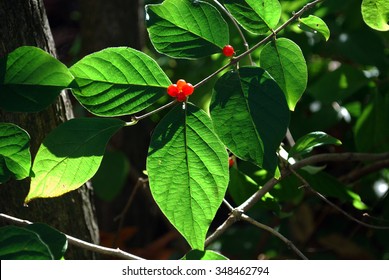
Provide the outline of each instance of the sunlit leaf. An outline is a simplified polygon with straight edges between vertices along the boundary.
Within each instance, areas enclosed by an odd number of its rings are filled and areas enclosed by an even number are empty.
[[[147,29],[152,43],[157,51],[169,56],[179,58],[188,58],[190,59],[203,57],[211,55],[215,53],[220,53],[223,47],[229,43],[229,30],[227,24],[217,9],[208,3],[203,1],[175,0],[166,0],[159,4],[146,6],[146,17]]]
[[[242,27],[251,32],[257,34],[264,34],[275,28],[279,21],[281,16],[281,6],[278,0],[223,0],[223,2],[226,7]]]
[[[122,120],[114,119],[85,118],[80,118],[71,120],[62,124],[55,129],[45,138],[38,151],[32,167],[33,174],[31,182],[30,190],[26,198],[26,203],[32,199],[43,197],[55,197],[76,189],[80,187],[96,173],[103,157],[106,145],[111,136],[125,124]]]
[[[328,27],[324,21],[320,18],[313,15],[309,15],[309,16],[304,18],[300,18],[299,21],[300,22],[299,27],[303,30],[308,31],[322,35],[325,39],[327,42],[330,36],[330,31]]]
[[[305,135],[297,140],[295,144],[291,149],[289,152],[289,157],[293,157],[297,154],[302,154],[309,153],[315,147],[332,144],[333,145],[342,145],[341,141],[323,132],[318,131],[316,132],[312,132]]]
[[[66,66],[46,52],[38,48],[29,46],[24,46],[18,48],[0,60],[0,107],[8,111],[34,112],[42,110],[55,101],[61,90],[68,88],[74,79]]]
[[[193,249],[203,250],[206,233],[224,197],[228,183],[228,155],[225,148],[213,131],[212,123],[206,113],[188,102],[184,110],[181,103],[168,113],[155,129],[152,137],[147,160],[147,168],[151,192],[159,207],[168,219],[186,239]]]
[[[30,175],[31,163],[31,156],[29,148],[30,141],[30,137],[28,133],[24,130],[18,126],[10,123],[0,123],[0,183],[7,181],[11,175],[15,177],[15,179],[20,180],[25,178]]]
[[[363,18],[366,24],[370,27],[376,30],[383,31],[389,31],[389,1],[385,0],[363,0],[361,8]]]
[[[261,67],[265,69],[273,77],[284,92],[288,103],[289,109],[293,111],[297,103],[303,94],[306,88],[308,79],[307,68],[306,62],[300,47],[291,40],[284,38],[279,38],[265,45],[260,55],[260,61]]]
[[[118,116],[132,114],[141,111],[154,103],[166,93],[166,89],[171,83],[163,71],[155,61],[144,53],[130,48],[122,47],[108,48],[98,52],[86,56],[71,67],[71,71],[75,77],[77,85],[73,90],[73,94],[84,107],[95,115],[104,116]]]

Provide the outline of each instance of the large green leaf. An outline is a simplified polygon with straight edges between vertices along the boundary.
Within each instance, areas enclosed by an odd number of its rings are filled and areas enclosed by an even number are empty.
[[[186,239],[193,249],[203,250],[206,233],[224,197],[227,187],[229,178],[228,169],[228,155],[224,146],[214,133],[211,120],[206,113],[188,102],[184,110],[181,103],[172,109],[157,126],[152,136],[147,161],[147,167],[151,192],[155,200],[162,211],[169,220]]]
[[[66,251],[68,243],[66,235],[59,231],[45,224],[41,223],[35,223],[26,226],[26,230],[27,229],[34,232],[39,235],[40,239],[48,246],[52,254],[54,259],[59,260],[63,258]]]
[[[183,260],[227,260],[229,259],[219,253],[209,250],[202,251],[198,250],[192,250],[186,254],[182,259]]]
[[[117,116],[131,114],[138,112],[146,108],[162,97],[166,93],[166,89],[171,83],[169,79],[155,61],[145,54],[136,50],[125,47],[118,47],[116,48],[108,48],[85,57],[79,61],[74,65],[70,69],[74,76],[78,86],[73,89],[74,95],[77,99],[84,107],[95,115],[104,116]]]
[[[264,34],[268,32],[276,27],[280,19],[281,15],[281,6],[278,0],[224,0],[223,2],[225,6],[238,22],[242,27],[251,32],[257,34]]]
[[[284,38],[280,38],[268,43],[261,52],[260,57],[260,65],[269,72],[271,76],[275,79],[285,94],[289,108],[293,111],[299,99],[300,99],[306,88],[308,79],[307,66],[300,47],[291,40]]]
[[[179,0],[166,0],[161,4],[146,6],[146,15],[147,29],[152,43],[157,51],[166,55],[177,58],[188,58],[190,59],[204,57],[220,52],[223,47],[229,43],[229,30],[227,24],[217,9],[208,3],[201,1]]]
[[[389,31],[389,1],[385,0],[363,0],[361,8],[363,18],[366,24],[370,27],[376,30],[383,31]]]
[[[24,179],[30,175],[31,163],[31,156],[29,148],[30,137],[26,131],[16,125],[9,123],[0,123],[0,183],[7,181],[12,174],[17,180]]]
[[[50,260],[54,259],[54,258],[48,246],[43,241],[37,233],[31,230],[24,228],[13,226],[8,226],[0,228],[0,260]]]
[[[46,52],[38,48],[29,46],[24,46],[15,50],[0,60],[0,107],[6,110],[10,111],[33,112],[42,110],[55,101],[56,98],[62,89],[69,87],[74,79],[66,66]]]
[[[309,153],[315,147],[332,144],[333,145],[342,145],[341,141],[323,132],[319,131],[315,132],[312,132],[305,135],[298,139],[295,144],[291,149],[289,152],[289,157],[293,157],[297,154],[302,154]]]
[[[300,18],[299,21],[300,22],[299,26],[302,30],[309,31],[315,33],[319,33],[327,42],[330,36],[330,31],[328,27],[324,21],[320,18],[313,15],[309,15],[309,16],[304,18]]]
[[[354,130],[355,139],[357,150],[361,152],[385,152],[389,151],[389,109],[389,93],[384,94],[376,91],[373,101],[366,107],[357,121]]]
[[[239,158],[250,161],[274,173],[277,165],[277,160],[276,151],[285,135],[289,122],[290,115],[284,94],[275,81],[271,78],[267,72],[260,68],[256,67],[243,67],[238,70],[228,72],[221,77],[219,79],[215,85],[210,109],[216,132],[227,147],[231,151]]]
[[[55,129],[45,138],[38,151],[32,168],[33,176],[31,182],[30,190],[26,198],[26,203],[32,199],[40,197],[55,197],[76,189],[80,187],[96,173],[103,157],[106,145],[111,136],[119,129],[125,125],[123,121],[116,119],[84,118],[70,120],[62,124]]]

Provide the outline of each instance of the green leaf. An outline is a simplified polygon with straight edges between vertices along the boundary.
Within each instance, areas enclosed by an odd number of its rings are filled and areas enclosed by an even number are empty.
[[[260,68],[256,67],[241,67],[239,70],[227,72],[217,81],[215,85],[210,108],[212,118],[216,132],[224,143],[233,154],[242,159],[250,161],[259,166],[262,166],[273,174],[276,168],[278,162],[276,152],[281,142],[285,135],[289,122],[290,115],[284,95],[280,88],[267,72]]]
[[[260,63],[263,68],[268,71],[270,75],[274,78],[285,94],[289,108],[289,109],[293,111],[299,99],[300,99],[306,88],[308,79],[307,66],[300,47],[292,41],[285,38],[279,38],[265,45],[260,54]]]
[[[182,259],[183,260],[229,260],[226,257],[214,251],[208,250],[203,251],[197,250],[192,250],[186,254]]]
[[[297,154],[303,154],[311,152],[314,147],[316,147],[324,145],[342,145],[341,141],[323,132],[318,131],[316,132],[312,132],[305,135],[297,140],[294,146],[290,149],[289,153],[289,157],[293,157]]]
[[[146,18],[147,28],[151,42],[157,51],[166,55],[177,58],[186,58],[191,59],[209,56],[215,53],[220,53],[223,47],[229,43],[229,30],[227,24],[217,9],[208,3],[202,1],[176,0],[166,0],[161,4],[146,6]]]
[[[106,151],[100,166],[97,172],[92,179],[93,187],[96,195],[103,200],[107,201],[111,201],[119,194],[123,187],[125,183],[127,176],[129,172],[129,163],[126,157],[122,152],[116,151]]]
[[[386,0],[363,0],[361,8],[362,12],[363,19],[367,25],[373,29],[380,31],[389,31],[389,2]]]
[[[30,138],[29,134],[24,130],[16,125],[9,123],[0,123],[0,183],[3,183],[8,180],[11,174],[18,180],[24,179],[30,175],[31,163],[31,156],[29,148]]]
[[[268,32],[276,27],[280,19],[281,15],[281,6],[278,0],[223,0],[225,6],[237,21],[240,25],[248,31],[257,34],[264,34]]]
[[[100,116],[118,116],[132,114],[140,111],[151,105],[164,95],[166,94],[166,89],[171,83],[163,71],[154,60],[145,54],[136,50],[125,47],[118,47],[116,48],[108,48],[98,52],[89,55],[80,60],[74,65],[70,69],[74,76],[78,86],[73,89],[73,94],[82,105],[93,114]]]
[[[389,151],[389,125],[388,127],[389,119],[389,93],[383,94],[385,93],[375,92],[373,101],[364,109],[354,128],[354,134],[356,145],[358,151],[371,153],[376,152],[385,152]]]
[[[34,112],[42,110],[55,101],[61,90],[68,88],[74,79],[66,66],[46,52],[38,48],[29,46],[23,46],[15,50],[0,60],[0,107],[8,111]]]
[[[327,42],[330,36],[330,31],[328,27],[324,21],[320,18],[316,16],[312,15],[307,16],[309,17],[301,18],[299,20],[299,27],[303,30],[315,33],[318,33],[324,37]]]
[[[157,204],[168,219],[185,238],[193,249],[203,250],[206,233],[224,197],[227,187],[229,178],[228,167],[228,155],[225,148],[213,131],[212,122],[206,113],[188,102],[184,110],[181,103],[172,109],[156,127],[152,137],[147,160],[147,170],[151,192]]]
[[[26,226],[26,230],[27,229],[34,232],[39,235],[40,239],[48,246],[55,260],[59,260],[63,258],[65,253],[67,249],[68,244],[66,235],[59,231],[45,224],[41,223],[35,223]]]
[[[14,226],[8,226],[0,228],[0,260],[50,260],[54,259],[53,256],[48,247],[42,240],[36,232],[23,228]]]
[[[125,125],[123,121],[116,119],[84,118],[79,118],[68,121],[60,125],[55,129],[45,138],[38,151],[32,169],[34,174],[31,181],[30,190],[25,200],[26,203],[33,199],[41,197],[53,197],[60,196],[81,186],[95,174],[101,162],[105,149],[106,144],[112,135]]]

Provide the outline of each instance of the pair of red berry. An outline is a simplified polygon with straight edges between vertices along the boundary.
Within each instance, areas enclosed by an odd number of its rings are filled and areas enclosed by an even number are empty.
[[[179,79],[176,84],[171,84],[167,89],[167,93],[171,96],[176,98],[178,100],[176,101],[182,102],[186,100],[187,96],[191,95],[192,94],[194,90],[194,86],[191,84],[182,79]]]

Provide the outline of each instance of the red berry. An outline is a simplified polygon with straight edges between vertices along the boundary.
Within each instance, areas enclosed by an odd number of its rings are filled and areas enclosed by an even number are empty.
[[[193,85],[189,83],[186,84],[182,86],[182,91],[185,95],[186,96],[191,95],[193,93],[194,89]]]
[[[224,55],[228,57],[233,56],[235,52],[233,47],[231,45],[227,45],[223,47],[223,51],[222,49]]]
[[[181,91],[183,86],[187,84],[185,80],[181,79],[179,79],[176,84],[177,84],[178,90]]]
[[[167,92],[170,96],[175,97],[176,97],[179,92],[179,90],[176,84],[172,84],[167,88]]]
[[[234,159],[231,157],[229,157],[229,167],[231,168],[234,164]]]
[[[181,90],[177,95],[176,99],[178,100],[176,101],[182,102],[186,100],[186,96]]]

